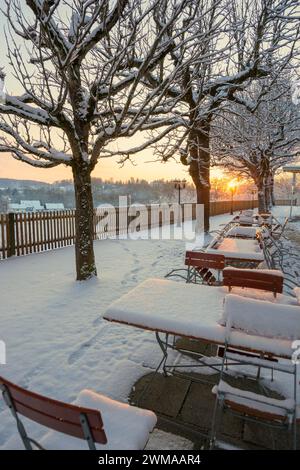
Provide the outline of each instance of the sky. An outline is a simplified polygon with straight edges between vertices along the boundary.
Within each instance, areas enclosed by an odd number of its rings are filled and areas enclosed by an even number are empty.
[[[146,150],[134,157],[134,165],[128,161],[122,168],[118,163],[117,157],[106,158],[100,161],[93,172],[93,177],[100,177],[104,179],[127,180],[132,177],[144,179],[151,181],[158,179],[164,179],[168,180],[177,179],[190,179],[186,167],[179,162],[173,160],[163,164],[158,162],[153,162],[154,158],[151,150]],[[16,160],[9,154],[0,153],[0,178],[27,179],[35,180],[39,181],[52,182],[63,179],[69,179],[72,177],[70,168],[61,165],[52,169],[46,169],[34,168],[27,164]],[[4,67],[6,75],[5,83],[7,92],[13,95],[19,94],[21,90],[19,85],[16,80],[12,75],[11,70],[8,64],[6,44],[4,29],[6,22],[2,12],[0,12],[0,40],[2,47],[0,50],[0,68]],[[138,137],[135,143],[132,139],[133,146],[139,145],[141,141]]]
[[[117,163],[117,159],[112,157],[101,160],[96,167],[93,173],[92,177],[100,177],[104,179],[126,180],[132,177],[137,178],[142,178],[151,181],[158,179],[162,179],[171,180],[176,178],[185,179],[189,179],[186,167],[179,163],[171,161],[165,164],[157,162],[147,163],[151,158],[151,152],[149,156],[141,155],[135,157],[135,165],[128,162],[122,167]],[[27,179],[35,180],[39,181],[52,182],[64,179],[69,179],[72,177],[70,168],[61,165],[55,168],[47,169],[34,168],[25,163],[19,162],[14,159],[8,154],[0,154],[0,178]]]

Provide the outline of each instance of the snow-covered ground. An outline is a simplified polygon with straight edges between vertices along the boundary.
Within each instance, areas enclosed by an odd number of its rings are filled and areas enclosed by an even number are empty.
[[[99,277],[88,282],[80,283],[75,281],[74,254],[73,247],[1,261],[0,266],[1,321],[0,326],[0,340],[5,340],[7,351],[7,365],[0,365],[0,374],[24,387],[66,402],[72,402],[83,388],[89,388],[119,400],[126,402],[130,390],[134,382],[149,371],[145,365],[154,366],[160,357],[160,352],[152,333],[129,327],[109,323],[100,318],[108,305],[142,281],[150,277],[163,277],[171,268],[182,266],[185,244],[182,240],[108,240],[95,241],[95,251]],[[13,418],[0,399],[0,448],[15,448],[17,435]],[[41,428],[33,423],[29,423],[28,427],[33,438],[41,438]],[[229,215],[212,217],[212,229],[229,220]],[[167,437],[165,446],[189,446],[186,442],[177,443]],[[280,208],[278,214],[283,217],[286,208]]]

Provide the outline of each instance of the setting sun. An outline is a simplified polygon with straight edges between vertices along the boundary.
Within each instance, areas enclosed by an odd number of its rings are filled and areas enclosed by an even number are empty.
[[[238,181],[236,179],[232,179],[234,180],[229,181],[228,186],[228,190],[232,192],[235,192],[237,188],[238,184]]]

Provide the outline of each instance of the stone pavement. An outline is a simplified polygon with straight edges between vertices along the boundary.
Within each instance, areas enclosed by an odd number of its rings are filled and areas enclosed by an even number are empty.
[[[210,433],[215,398],[211,391],[214,384],[218,382],[219,374],[207,375],[192,373],[173,375],[166,377],[162,374],[151,373],[142,377],[134,386],[130,395],[130,402],[137,405],[154,411],[158,417],[158,428],[185,437],[193,442],[196,450],[207,446]],[[272,429],[257,423],[247,422],[227,412],[222,414],[222,419],[217,438],[221,442],[235,447],[247,449],[263,449],[267,448],[288,449],[291,445],[291,434],[284,430]],[[252,379],[240,377],[225,378],[233,386],[255,392],[260,393],[257,381]],[[283,398],[274,391],[268,390],[268,396]],[[197,349],[197,345],[193,342],[189,349]],[[300,438],[300,428],[297,434]],[[204,346],[198,345],[198,349]]]

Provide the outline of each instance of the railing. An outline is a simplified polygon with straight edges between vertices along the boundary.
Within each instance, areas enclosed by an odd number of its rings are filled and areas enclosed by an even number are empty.
[[[276,205],[281,206],[290,206],[291,204],[291,199],[279,199],[277,200],[276,201]],[[297,206],[298,204],[298,203],[297,199],[294,199],[293,204],[293,206]]]
[[[35,212],[0,214],[0,259],[46,251],[75,244],[75,210],[64,210],[60,211]],[[136,229],[141,230],[148,230],[166,224],[174,224],[176,216],[169,208],[169,204],[144,206],[143,217],[135,212],[139,210],[138,206],[127,207],[107,208],[96,209],[94,216],[94,239],[98,240],[113,236],[123,235]],[[211,216],[229,212],[231,208],[231,201],[213,201],[211,205]],[[196,219],[196,204],[191,204],[192,211],[182,210],[182,221]],[[233,210],[249,209],[253,206],[253,201],[233,201]],[[139,224],[136,217],[140,217]],[[257,200],[254,204],[257,208]]]

